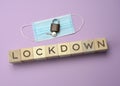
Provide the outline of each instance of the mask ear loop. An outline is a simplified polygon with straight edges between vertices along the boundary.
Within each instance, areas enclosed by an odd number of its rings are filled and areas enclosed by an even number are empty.
[[[32,27],[32,25],[24,25],[26,26],[22,26],[21,31],[20,31],[22,36],[27,39],[32,41],[33,42],[35,41],[32,39],[24,33],[24,29],[27,27],[31,27],[30,26]]]
[[[69,35],[71,35],[75,34],[82,30],[82,28],[85,23],[84,18],[83,17],[78,15],[73,15],[72,13],[72,16],[79,16],[77,17],[81,18],[81,24],[78,29],[79,30],[77,30],[73,33]]]

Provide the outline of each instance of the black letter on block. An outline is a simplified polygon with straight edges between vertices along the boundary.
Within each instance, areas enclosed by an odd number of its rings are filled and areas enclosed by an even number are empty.
[[[72,49],[76,51],[80,49],[80,45],[79,44],[75,44],[71,47],[74,48]],[[77,48],[74,47],[77,46]]]
[[[61,45],[61,52],[64,52],[68,50],[66,49],[68,49],[66,45]],[[64,50],[64,48],[65,48],[65,49]]]
[[[98,48],[100,48],[100,46],[106,47],[105,46],[104,40],[102,40],[102,43],[98,41],[97,42]]]
[[[12,55],[13,59],[17,59],[19,58],[14,56],[14,52],[12,52]]]
[[[92,49],[93,45],[93,41],[90,45],[90,43],[85,44],[87,43],[84,43],[85,48],[88,49],[88,48]]]
[[[51,50],[49,46],[49,55],[52,51],[55,55],[55,51],[52,50],[56,47],[52,47]]]
[[[29,50],[25,50],[23,53],[24,58],[25,57],[29,57],[31,54]],[[28,55],[24,54],[27,53],[28,53]]]
[[[38,52],[38,51],[43,49],[39,48],[36,50],[36,54],[38,55],[42,55],[43,54]]]

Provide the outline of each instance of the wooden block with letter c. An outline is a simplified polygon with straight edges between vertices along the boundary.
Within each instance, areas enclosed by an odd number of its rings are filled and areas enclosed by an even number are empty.
[[[33,50],[34,60],[39,60],[46,59],[45,46],[39,46],[37,47],[33,47]]]

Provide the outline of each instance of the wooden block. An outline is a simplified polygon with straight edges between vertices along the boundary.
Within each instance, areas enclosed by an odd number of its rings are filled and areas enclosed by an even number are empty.
[[[68,43],[61,43],[63,44],[58,44],[58,52],[60,57],[71,55],[70,48],[70,44]]]
[[[96,52],[95,51],[95,49],[94,40],[89,40],[85,41],[82,41],[83,52],[86,53]]]
[[[45,46],[39,46],[37,47],[33,47],[33,51],[34,57],[35,60],[39,60],[46,59],[45,50]]]
[[[70,51],[72,55],[77,54],[82,54],[83,52],[82,44],[81,41],[77,41],[75,42],[70,42]]]
[[[9,62],[14,63],[22,62],[21,61],[21,59],[20,50],[12,50],[14,51],[9,51]]]
[[[94,39],[95,45],[95,50],[98,51],[106,51],[108,48],[107,43],[105,38],[100,38],[95,40]]]
[[[33,54],[33,48],[24,48],[22,49],[21,50],[21,59],[22,61],[26,61],[33,60],[34,59]]]
[[[46,57],[49,58],[57,57],[58,55],[58,49],[57,45],[49,45],[45,46]]]

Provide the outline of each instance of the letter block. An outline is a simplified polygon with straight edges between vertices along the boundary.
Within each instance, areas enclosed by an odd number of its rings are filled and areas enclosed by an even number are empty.
[[[95,45],[95,50],[98,51],[104,51],[108,49],[107,43],[105,38],[100,38],[95,40],[94,39]]]
[[[37,60],[46,59],[45,48],[45,46],[40,46],[36,47],[33,47],[33,51],[34,59]]]
[[[49,58],[57,57],[58,55],[58,49],[57,45],[47,45],[45,48],[46,56],[49,60]]]
[[[82,41],[83,52],[86,53],[96,52],[95,51],[95,49],[94,40],[89,40],[85,41]]]
[[[61,43],[63,44],[58,44],[58,52],[60,57],[62,57],[66,56],[71,55],[70,48],[70,44],[68,43]]]
[[[22,49],[21,50],[21,59],[22,61],[26,61],[33,60],[34,59],[33,54],[33,48],[24,48]]]
[[[12,50],[14,51],[9,51],[9,62],[14,63],[22,62],[21,61],[21,59],[20,50]]]
[[[82,44],[81,41],[77,41],[75,42],[70,42],[70,50],[72,55],[77,54],[82,54],[83,52]]]

